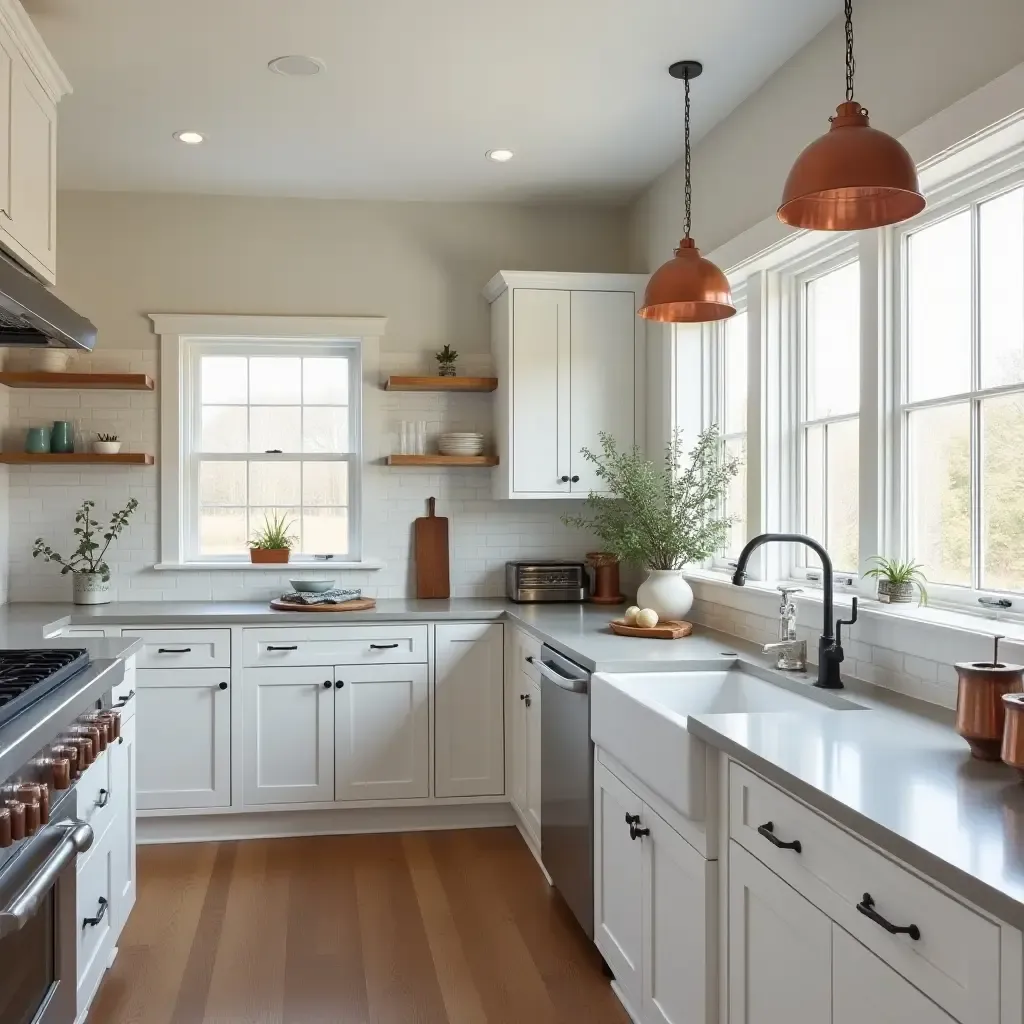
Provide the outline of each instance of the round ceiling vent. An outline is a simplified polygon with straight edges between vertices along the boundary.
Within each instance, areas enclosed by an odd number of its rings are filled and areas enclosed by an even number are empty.
[[[304,55],[285,55],[273,59],[268,64],[269,70],[277,74],[288,76],[303,77],[312,76],[321,72],[324,66],[320,60]]]

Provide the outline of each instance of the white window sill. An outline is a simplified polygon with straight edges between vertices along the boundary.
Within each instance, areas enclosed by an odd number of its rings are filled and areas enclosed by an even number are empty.
[[[894,620],[909,621],[957,629],[984,635],[998,635],[1015,640],[1024,640],[1024,622],[1011,618],[997,618],[994,614],[972,613],[941,607],[883,603],[845,588],[834,590],[834,606],[840,609],[850,609],[852,597],[858,597],[858,614]],[[709,569],[686,570],[684,576],[691,581],[711,585],[732,591],[731,571],[717,571]],[[744,590],[779,599],[777,583],[748,579],[739,591]],[[823,600],[823,591],[809,582],[797,597],[798,601],[821,605]]]
[[[211,561],[207,562],[165,562],[157,563],[151,567],[157,571],[242,571],[271,572],[314,571],[321,572],[344,571],[374,571],[384,569],[387,563],[376,559],[365,559],[357,561],[299,561],[283,563],[264,563]]]

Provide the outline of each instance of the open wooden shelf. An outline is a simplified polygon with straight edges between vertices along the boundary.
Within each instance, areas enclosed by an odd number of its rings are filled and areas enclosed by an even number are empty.
[[[389,376],[383,384],[384,390],[418,392],[493,392],[499,383],[496,377],[451,377],[429,376]]]
[[[153,455],[142,453],[132,453],[102,454],[81,452],[59,453],[0,452],[0,464],[25,465],[64,465],[68,464],[85,465],[153,465],[155,460]]]
[[[155,386],[153,378],[144,373],[86,373],[31,371],[0,371],[0,384],[13,388],[36,389],[101,390],[124,390],[153,391]]]
[[[498,456],[490,455],[468,456],[424,455],[400,454],[394,454],[387,457],[388,466],[448,467],[493,467],[498,465],[499,461]]]

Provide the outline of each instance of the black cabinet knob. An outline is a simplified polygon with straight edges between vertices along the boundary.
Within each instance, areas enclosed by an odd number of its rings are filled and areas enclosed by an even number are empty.
[[[570,479],[568,475],[564,475],[560,477],[560,482],[565,483],[570,481]]]
[[[580,481],[580,477],[578,475],[574,475],[570,478],[572,483],[577,483]]]
[[[625,815],[625,820],[626,824],[631,826],[639,824],[640,820],[641,820],[639,815],[632,815],[627,812]]]
[[[344,682],[341,680],[337,680],[334,685],[335,685],[335,688],[340,689],[344,687]]]
[[[223,681],[218,684],[218,688],[221,690],[226,690],[228,687],[228,683]]]
[[[332,681],[330,680],[325,680],[323,683],[323,688],[328,689],[332,688]]]

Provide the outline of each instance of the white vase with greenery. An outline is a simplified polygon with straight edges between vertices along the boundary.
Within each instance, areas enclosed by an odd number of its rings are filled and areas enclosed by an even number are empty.
[[[595,474],[603,483],[606,494],[591,493],[585,503],[592,516],[563,516],[564,523],[590,530],[600,537],[606,550],[616,553],[621,560],[647,569],[649,575],[638,591],[637,604],[655,609],[661,619],[682,619],[691,609],[694,594],[681,573],[684,566],[702,562],[722,547],[731,519],[722,514],[725,489],[738,470],[738,460],[723,457],[718,428],[713,425],[700,433],[687,457],[681,431],[676,429],[660,464],[645,458],[637,445],[620,453],[613,437],[602,432],[600,453],[582,449],[583,457],[595,466]]]

